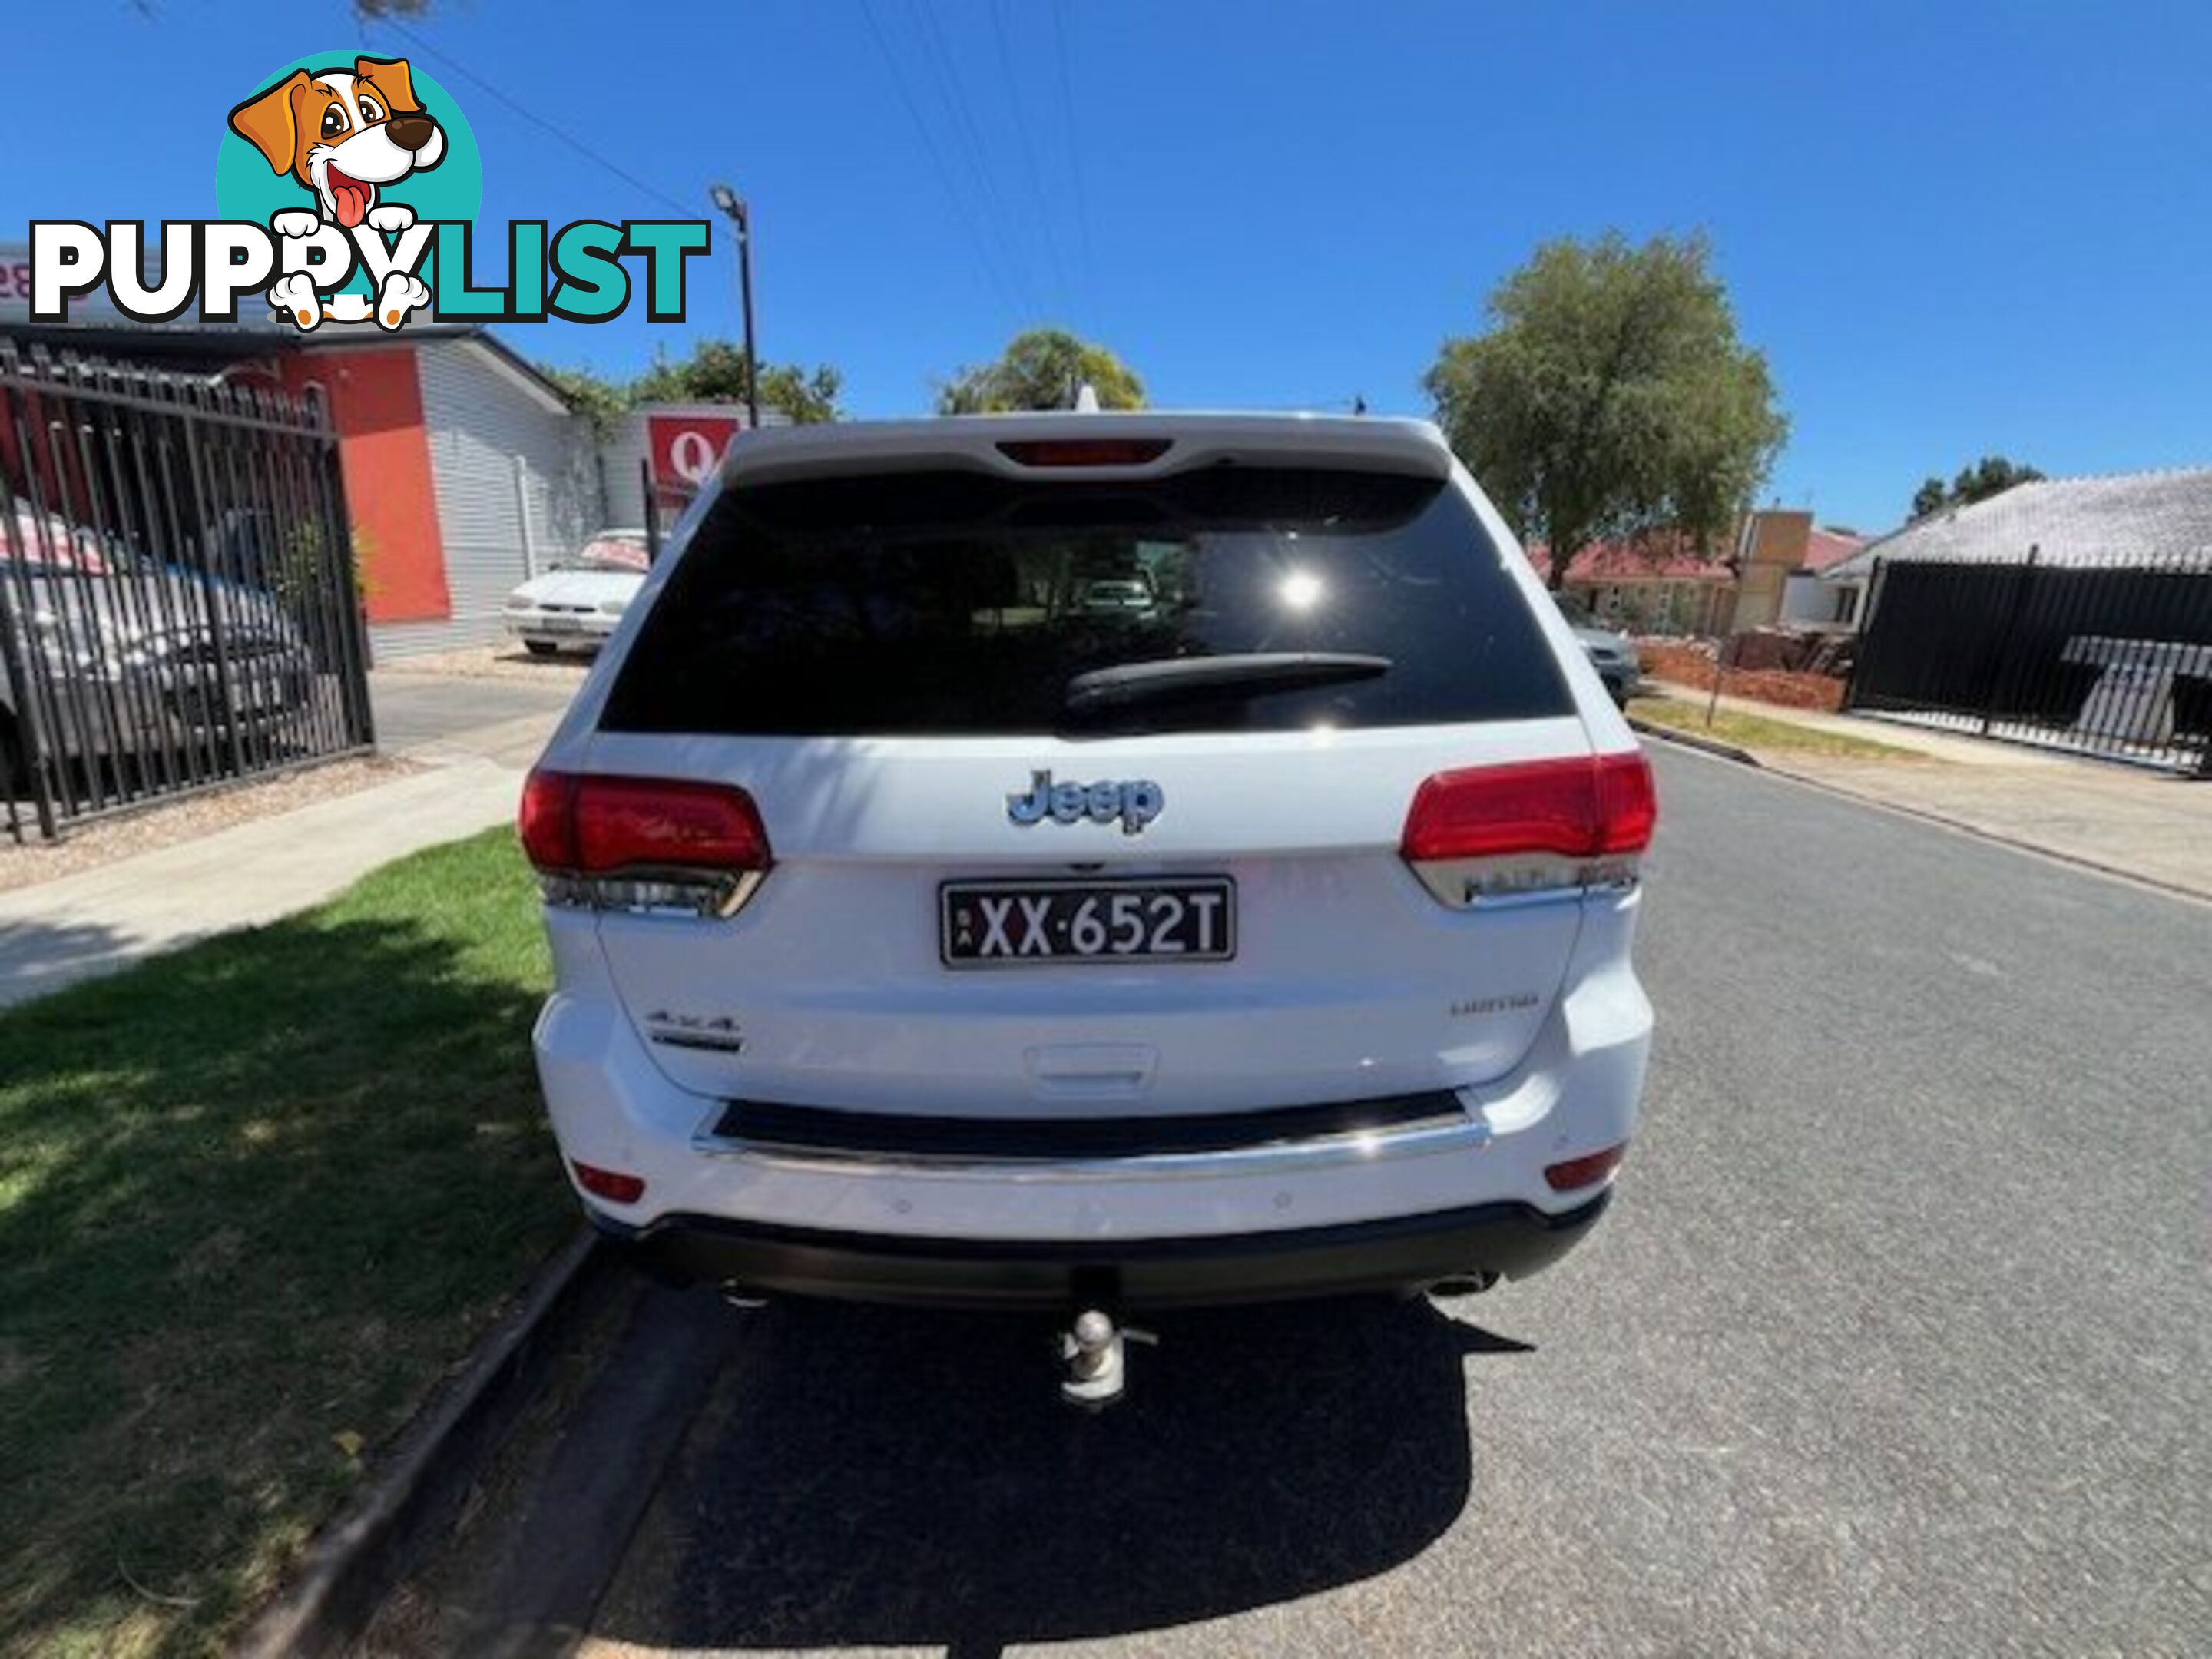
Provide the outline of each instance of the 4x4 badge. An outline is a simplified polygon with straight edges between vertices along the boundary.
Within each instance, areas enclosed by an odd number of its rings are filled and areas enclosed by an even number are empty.
[[[1006,797],[1008,818],[1018,826],[1032,825],[1048,817],[1059,823],[1073,823],[1085,817],[1103,824],[1119,819],[1126,835],[1135,836],[1164,809],[1164,793],[1160,785],[1152,780],[1103,781],[1091,784],[1054,783],[1049,769],[1034,771],[1028,793],[1011,793]]]
[[[738,1020],[726,1015],[705,1015],[657,1009],[643,1017],[648,1037],[653,1043],[673,1047],[739,1053],[745,1046]]]

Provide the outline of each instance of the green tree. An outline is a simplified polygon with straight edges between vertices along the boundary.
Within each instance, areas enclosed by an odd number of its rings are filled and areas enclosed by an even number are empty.
[[[1763,354],[1741,343],[1723,283],[1711,271],[1706,239],[1656,237],[1638,247],[1613,231],[1590,243],[1566,238],[1545,244],[1489,295],[1486,333],[1447,340],[1424,381],[1449,442],[1527,538],[1545,542],[1552,551],[1550,582],[1559,587],[1574,551],[1593,541],[1674,530],[1710,554],[1749,502],[1787,434]]]
[[[631,404],[628,388],[589,370],[541,366],[541,373],[558,387],[574,409],[587,418],[595,432],[604,436]]]
[[[2021,483],[2041,480],[2046,476],[2033,466],[2015,463],[2002,456],[1989,455],[1972,466],[1961,469],[1948,487],[1939,476],[1929,476],[1916,492],[1911,503],[1911,519],[1917,520],[1940,511],[1966,506],[1998,495]]]
[[[1108,349],[1083,340],[1064,331],[1048,329],[1027,331],[1014,337],[996,362],[958,370],[938,392],[938,412],[943,416],[1071,408],[1080,385],[1092,386],[1102,409],[1138,409],[1146,406],[1145,389],[1138,375]]]
[[[779,409],[796,424],[827,423],[842,418],[838,401],[842,390],[842,372],[829,365],[817,365],[810,373],[795,365],[769,363],[761,371],[760,399],[764,409]]]
[[[744,402],[746,394],[748,358],[742,346],[725,340],[706,339],[696,343],[690,357],[676,362],[657,355],[652,367],[630,386],[632,402]],[[842,373],[830,365],[817,365],[810,371],[796,365],[764,363],[760,370],[759,398],[763,410],[779,410],[795,424],[823,423],[841,418]]]

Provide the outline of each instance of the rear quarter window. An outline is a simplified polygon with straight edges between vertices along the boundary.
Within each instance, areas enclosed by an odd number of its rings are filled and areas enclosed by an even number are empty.
[[[1553,652],[1469,502],[1446,483],[1385,473],[1220,466],[1139,483],[1032,482],[956,471],[853,477],[724,489],[697,526],[622,666],[602,722],[608,730],[743,735],[1116,735],[1162,732],[1373,727],[1540,718],[1573,712]],[[1345,653],[1389,658],[1388,671],[1344,683],[1233,691],[1071,714],[1069,682],[1098,669],[1224,653]]]

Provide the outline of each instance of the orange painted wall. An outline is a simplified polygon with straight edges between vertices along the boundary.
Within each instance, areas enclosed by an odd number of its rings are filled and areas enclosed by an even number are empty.
[[[368,619],[377,623],[446,619],[452,612],[414,352],[403,348],[318,352],[311,349],[283,359],[283,376],[287,387],[298,392],[313,382],[324,387],[340,440],[341,463],[355,537],[362,550]]]

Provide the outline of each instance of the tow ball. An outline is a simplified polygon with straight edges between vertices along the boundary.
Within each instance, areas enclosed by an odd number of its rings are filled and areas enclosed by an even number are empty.
[[[1118,1328],[1105,1312],[1093,1309],[1081,1313],[1059,1338],[1060,1356],[1068,1369],[1060,1386],[1063,1400],[1073,1407],[1096,1412],[1120,1400],[1127,1386],[1127,1346],[1132,1342],[1157,1346],[1156,1334],[1132,1328]]]

